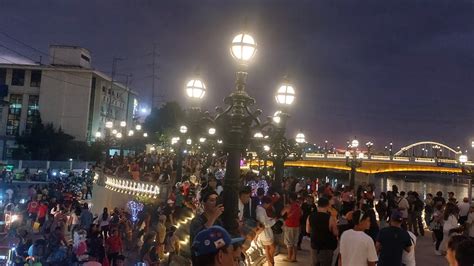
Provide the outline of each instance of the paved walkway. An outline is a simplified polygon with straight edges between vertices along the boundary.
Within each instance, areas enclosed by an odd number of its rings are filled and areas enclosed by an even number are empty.
[[[446,266],[448,265],[444,256],[438,256],[434,254],[434,247],[432,239],[431,232],[427,231],[423,237],[418,237],[417,242],[415,249],[416,262],[417,266]],[[311,262],[310,245],[308,240],[304,240],[302,246],[303,251],[298,251],[297,256],[298,263],[286,262],[282,260],[286,257],[286,250],[283,248],[278,256],[275,257],[275,266],[288,266],[303,265],[310,266]]]

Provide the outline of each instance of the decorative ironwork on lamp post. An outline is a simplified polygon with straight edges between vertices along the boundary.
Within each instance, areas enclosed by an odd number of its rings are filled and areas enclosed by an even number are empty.
[[[346,153],[346,165],[350,167],[349,185],[351,188],[355,188],[355,183],[356,169],[362,166],[362,161],[364,154],[362,153],[357,153],[357,149],[359,145],[359,141],[357,139],[353,139],[349,147],[350,148]]]
[[[227,158],[224,182],[223,202],[225,207],[222,217],[225,228],[232,234],[238,234],[238,192],[240,188],[240,167],[241,159],[246,157],[246,149],[250,142],[253,133],[263,127],[258,117],[261,113],[261,110],[252,110],[251,108],[255,103],[255,99],[249,96],[246,90],[246,83],[248,74],[246,69],[257,50],[257,45],[253,37],[247,33],[243,32],[236,35],[232,40],[230,51],[233,58],[238,62],[239,68],[236,74],[235,88],[229,96],[225,97],[224,101],[226,108],[216,107],[216,114],[213,118],[207,111],[202,118],[216,127],[209,131],[209,135],[218,134],[220,139],[217,140],[218,145],[222,145],[223,151]],[[285,82],[278,90],[276,97],[277,102],[283,105],[288,105],[292,103],[294,99],[294,88]],[[203,82],[190,82],[187,83],[186,90],[188,96],[198,96],[199,100],[205,94],[205,87]],[[281,126],[275,128],[279,139],[284,140],[284,126],[286,121],[287,115],[283,114],[279,115]],[[267,152],[273,151],[273,147],[268,146]],[[198,91],[203,88],[204,91]]]
[[[461,154],[458,159],[458,162],[460,166],[462,173],[463,174],[468,176],[468,201],[470,205],[472,202],[472,169],[467,169],[466,166],[467,161],[468,163],[468,159],[467,155]]]

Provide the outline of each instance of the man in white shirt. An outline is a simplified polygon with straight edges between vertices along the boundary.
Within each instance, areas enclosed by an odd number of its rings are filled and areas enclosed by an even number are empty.
[[[364,231],[370,229],[370,217],[365,213],[359,210],[353,212],[352,217],[352,221],[354,225],[354,229],[350,229],[344,232],[341,237],[340,243],[339,266],[374,266],[378,260],[374,242],[371,237],[367,235]]]
[[[400,192],[400,197],[398,200],[398,209],[399,209],[401,213],[405,223],[408,218],[408,214],[409,204],[408,200],[405,198],[405,194],[407,194],[403,191]]]
[[[459,209],[459,219],[458,221],[460,225],[464,225],[464,224],[466,221],[467,220],[470,207],[469,200],[467,197],[464,197],[462,202],[460,202],[457,204]]]

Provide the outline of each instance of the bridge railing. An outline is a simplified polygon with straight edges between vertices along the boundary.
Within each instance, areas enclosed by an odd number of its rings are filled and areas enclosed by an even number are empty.
[[[434,165],[438,163],[458,165],[458,161],[454,159],[437,158],[417,157],[396,156],[378,155],[370,155],[364,154],[363,161],[382,161],[391,162],[389,161],[397,162],[401,162],[413,164],[425,164]],[[346,160],[346,154],[339,154],[317,153],[306,153],[302,156],[304,160],[309,160],[313,159],[318,160]],[[474,161],[469,161],[464,164],[470,166],[474,166]]]

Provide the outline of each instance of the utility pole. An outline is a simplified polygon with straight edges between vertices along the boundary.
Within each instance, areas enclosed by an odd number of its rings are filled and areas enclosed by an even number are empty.
[[[151,105],[151,109],[153,109],[155,105],[155,81],[156,75],[155,73],[156,69],[155,64],[156,66],[156,44],[153,44],[153,50],[152,55],[153,59],[152,66],[152,90]]]
[[[113,56],[112,70],[111,75],[110,90],[113,91],[114,78],[115,78],[117,62],[123,59],[122,58],[114,57]],[[111,98],[110,93],[107,92],[107,96],[109,99],[109,101],[107,111],[106,118],[109,118],[111,114],[111,105],[112,101]],[[115,118],[114,119],[115,121]]]

